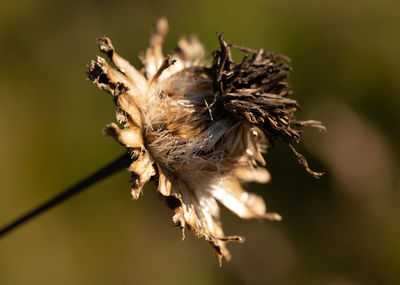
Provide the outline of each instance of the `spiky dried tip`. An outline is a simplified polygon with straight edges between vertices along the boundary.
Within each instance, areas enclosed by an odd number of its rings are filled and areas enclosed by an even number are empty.
[[[286,80],[291,69],[288,58],[274,53],[262,50],[255,50],[230,44],[225,41],[224,34],[219,34],[220,50],[213,52],[214,63],[209,72],[213,78],[215,99],[211,106],[215,113],[226,112],[238,120],[242,121],[250,126],[259,128],[265,135],[270,145],[274,145],[276,141],[284,141],[296,156],[300,164],[313,176],[319,178],[323,173],[313,171],[309,168],[306,159],[296,151],[292,144],[299,142],[301,131],[297,130],[294,126],[302,126],[314,127],[325,132],[325,127],[318,121],[300,121],[295,119],[295,112],[300,109],[299,105],[296,100],[288,98],[292,91]],[[231,47],[251,54],[251,56],[245,56],[239,64],[232,59]]]

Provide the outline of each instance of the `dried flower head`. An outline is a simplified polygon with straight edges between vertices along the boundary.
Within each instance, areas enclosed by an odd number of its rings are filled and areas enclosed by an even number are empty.
[[[237,236],[225,236],[220,221],[220,211],[217,201],[244,219],[250,218],[280,220],[280,215],[266,211],[266,207],[261,197],[243,190],[240,183],[254,181],[265,184],[270,178],[262,155],[267,146],[279,141],[286,142],[308,172],[317,177],[322,175],[309,169],[306,160],[294,149],[293,144],[299,142],[300,132],[293,126],[310,126],[324,129],[319,121],[297,121],[293,115],[299,108],[297,101],[288,98],[291,92],[285,80],[290,69],[287,58],[264,50],[254,50],[229,44],[219,35],[220,50],[213,52],[213,63],[211,67],[206,66],[204,48],[195,37],[179,39],[177,50],[171,56],[163,57],[162,45],[168,29],[167,21],[161,18],[156,24],[150,39],[150,45],[142,57],[143,69],[137,70],[117,54],[110,40],[104,36],[98,39],[100,50],[106,54],[115,66],[111,67],[104,58],[98,57],[91,62],[88,76],[97,86],[111,94],[117,107],[117,119],[121,126],[113,123],[105,127],[105,132],[127,148],[132,155],[133,162],[130,166],[133,199],[137,199],[141,193],[143,185],[152,178],[157,181],[159,191],[169,207],[174,211],[173,221],[183,229],[188,228],[211,243],[220,261],[223,257],[229,260],[230,256],[225,243],[232,241],[242,242],[244,238]],[[250,54],[237,64],[232,58],[230,48],[238,49]]]

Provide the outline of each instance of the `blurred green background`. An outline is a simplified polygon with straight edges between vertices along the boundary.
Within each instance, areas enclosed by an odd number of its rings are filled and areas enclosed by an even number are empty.
[[[221,213],[226,234],[243,234],[247,243],[229,245],[234,258],[219,268],[208,243],[189,234],[183,242],[180,231],[173,226],[170,211],[159,198],[153,184],[148,185],[139,201],[132,201],[129,190],[129,174],[124,171],[104,181],[0,240],[0,284],[347,284],[400,284],[400,154],[398,147],[400,140],[399,114],[400,108],[400,31],[399,2],[394,0],[373,1],[263,0],[233,1],[77,1],[5,0],[0,3],[0,52],[2,56],[0,74],[0,174],[0,225],[5,223],[85,176],[123,152],[122,147],[100,133],[104,125],[115,120],[113,103],[110,97],[85,79],[86,65],[99,53],[95,41],[98,36],[109,35],[121,55],[138,65],[137,54],[146,48],[152,24],[159,17],[166,16],[171,24],[164,52],[172,51],[180,35],[196,33],[210,53],[218,47],[215,32],[224,32],[229,42],[256,48],[263,48],[287,55],[293,60],[293,71],[289,80],[295,91],[294,96],[304,108],[299,117],[322,120],[329,129],[327,135],[306,129],[301,149],[313,169],[327,171],[321,180],[314,179],[298,166],[295,158],[284,145],[274,147],[265,155],[273,180],[267,185],[248,185],[247,189],[263,195],[270,210],[279,212],[284,218],[280,223],[241,220],[226,210]]]

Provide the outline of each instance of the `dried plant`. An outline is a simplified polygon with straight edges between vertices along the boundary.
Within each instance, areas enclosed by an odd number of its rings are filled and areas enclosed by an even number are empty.
[[[103,37],[98,39],[99,49],[107,55],[115,66],[110,66],[104,58],[98,57],[90,63],[88,78],[99,87],[112,95],[117,108],[116,116],[120,126],[114,123],[106,126],[104,132],[115,139],[129,150],[134,162],[130,166],[133,199],[138,199],[143,187],[151,178],[157,181],[159,191],[169,207],[174,210],[173,222],[181,227],[184,236],[184,229],[188,228],[211,243],[221,263],[222,256],[229,261],[230,255],[225,243],[232,241],[242,242],[244,238],[237,236],[225,236],[220,221],[220,211],[217,201],[244,219],[260,219],[281,220],[279,214],[267,212],[263,199],[259,196],[243,190],[240,183],[254,181],[265,184],[269,179],[269,173],[263,167],[265,163],[262,153],[277,141],[284,141],[297,157],[301,165],[311,174],[318,178],[321,174],[310,170],[304,157],[295,150],[293,143],[299,143],[300,133],[295,127],[309,126],[324,129],[319,121],[297,121],[293,115],[299,108],[298,102],[287,97],[291,94],[290,87],[285,81],[290,69],[287,58],[274,53],[240,47],[226,42],[223,35],[219,35],[220,50],[213,52],[213,64],[208,68],[203,47],[195,37],[179,39],[177,50],[171,56],[163,57],[162,45],[168,29],[167,20],[161,19],[156,23],[147,50],[141,58],[143,66],[139,71],[116,53],[110,39]],[[248,53],[239,64],[233,60],[231,54],[232,47]]]

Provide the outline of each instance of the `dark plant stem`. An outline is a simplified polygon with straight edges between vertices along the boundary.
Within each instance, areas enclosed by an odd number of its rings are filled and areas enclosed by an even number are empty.
[[[126,153],[95,172],[64,191],[35,208],[24,215],[11,222],[5,226],[0,229],[0,238],[18,227],[31,220],[40,214],[54,207],[75,195],[86,189],[97,182],[109,176],[130,165],[131,161],[130,155]]]

